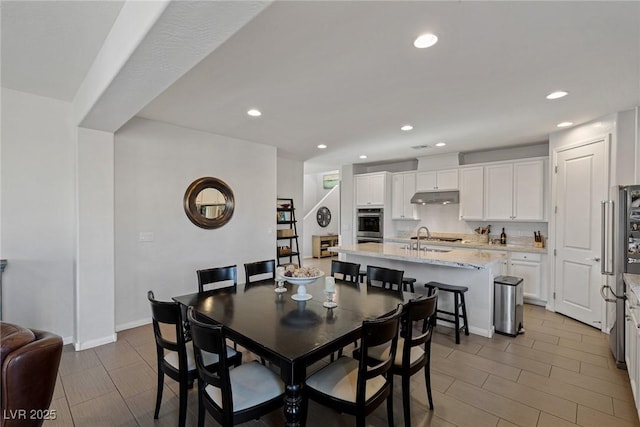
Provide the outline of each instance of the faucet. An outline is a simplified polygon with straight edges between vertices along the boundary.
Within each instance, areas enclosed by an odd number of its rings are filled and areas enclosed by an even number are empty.
[[[426,239],[427,237],[427,240],[431,239],[431,235],[429,230],[426,226],[422,226],[418,228],[416,236],[417,246],[417,250],[420,251],[420,242],[421,232],[423,229],[425,230],[427,234]]]

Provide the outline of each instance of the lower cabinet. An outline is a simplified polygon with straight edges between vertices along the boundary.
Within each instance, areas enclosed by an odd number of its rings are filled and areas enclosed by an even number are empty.
[[[631,296],[625,303],[625,360],[635,403],[637,412],[640,417],[640,335],[640,307],[637,300]]]
[[[510,275],[524,278],[523,287],[523,294],[526,300],[533,299],[540,300],[542,295],[542,258],[541,254],[535,254],[512,252],[510,258]]]

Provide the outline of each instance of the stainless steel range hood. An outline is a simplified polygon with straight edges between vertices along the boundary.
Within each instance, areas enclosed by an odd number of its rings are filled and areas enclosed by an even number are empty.
[[[420,204],[424,205],[429,204],[459,204],[459,191],[434,191],[432,192],[417,192],[411,199],[411,203],[416,204]]]

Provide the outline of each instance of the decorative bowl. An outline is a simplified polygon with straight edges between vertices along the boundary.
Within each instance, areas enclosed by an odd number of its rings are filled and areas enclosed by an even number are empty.
[[[318,279],[324,276],[324,272],[320,272],[322,273],[316,276],[306,277],[294,277],[284,276],[285,281],[295,285],[306,285],[310,284],[314,282]]]
[[[324,272],[320,272],[320,274],[316,276],[306,277],[294,277],[284,276],[284,279],[288,282],[292,284],[297,285],[297,292],[290,297],[293,299],[299,301],[304,301],[312,299],[312,295],[306,292],[306,285],[310,284],[314,282],[321,277],[324,276]]]

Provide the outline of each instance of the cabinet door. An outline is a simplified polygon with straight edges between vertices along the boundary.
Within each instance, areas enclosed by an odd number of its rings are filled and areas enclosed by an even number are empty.
[[[404,176],[400,174],[395,174],[392,178],[392,219],[404,219],[405,214],[404,211],[404,201],[403,199],[405,195],[404,186]]]
[[[452,169],[448,170],[437,171],[436,176],[436,186],[438,190],[458,190],[458,169]]]
[[[416,191],[429,191],[437,189],[437,173],[434,171],[430,171],[428,172],[420,172],[416,174]]]
[[[403,201],[404,211],[404,219],[418,219],[416,205],[411,203],[411,199],[416,192],[416,176],[415,172],[410,174],[405,174],[403,179],[404,187],[403,191],[404,191]]]
[[[524,278],[523,287],[523,293],[525,297],[530,297],[540,299],[541,293],[541,264],[538,262],[534,262],[518,260],[511,260],[510,267],[510,275]]]
[[[513,164],[502,164],[500,165],[490,165],[485,167],[485,190],[486,194],[485,203],[485,220],[513,220],[513,214],[512,208],[513,204]]]
[[[356,200],[356,204],[360,206],[365,205],[371,204],[370,187],[370,183],[369,176],[355,176]]]
[[[460,219],[465,220],[482,220],[484,211],[484,192],[483,171],[483,167],[475,167],[471,168],[464,168],[460,169]]]
[[[378,205],[384,205],[385,187],[385,177],[383,173],[379,175],[373,175],[369,176],[370,180],[370,190],[371,194],[370,199],[371,204]]]
[[[536,161],[518,163],[514,163],[513,168],[514,202],[513,215],[515,220],[528,221],[536,220],[540,221],[544,220],[544,160],[538,160]]]

